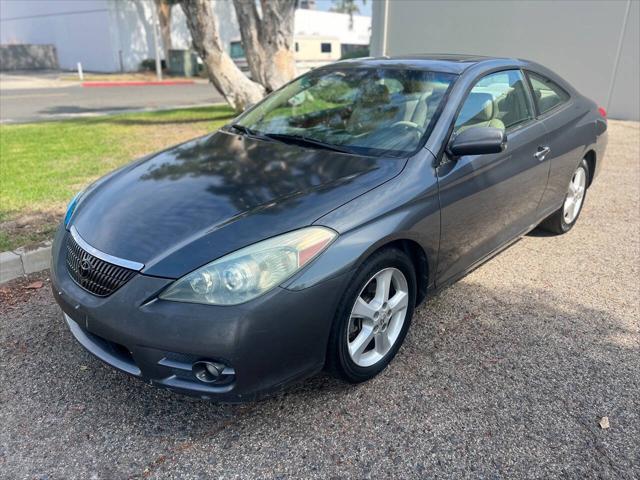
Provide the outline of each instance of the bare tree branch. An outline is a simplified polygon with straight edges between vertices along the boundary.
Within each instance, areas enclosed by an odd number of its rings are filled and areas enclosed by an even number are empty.
[[[292,79],[295,75],[295,61],[293,47],[294,19],[296,0],[260,0],[261,16],[258,10],[256,0],[234,0],[234,4],[241,34],[244,49],[252,78],[260,83],[269,91],[273,91]]]
[[[214,14],[209,0],[182,0],[180,4],[185,14],[193,43],[204,63],[210,80],[214,86],[224,97],[227,102],[237,111],[242,111],[247,105],[258,102],[264,95],[265,91],[261,85],[250,80],[243,74],[223,48],[218,32]]]
[[[173,3],[171,0],[155,0],[156,10],[157,8],[158,19],[162,41],[165,60],[168,62],[169,56],[169,51],[172,47],[171,26],[171,14]]]

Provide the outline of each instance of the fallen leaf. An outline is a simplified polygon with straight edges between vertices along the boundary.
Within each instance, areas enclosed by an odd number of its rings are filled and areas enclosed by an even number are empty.
[[[27,289],[39,289],[43,287],[43,285],[44,285],[42,281],[36,281],[32,283],[31,283],[23,288]]]
[[[599,423],[600,427],[603,429],[608,429],[610,426],[609,420],[607,416],[603,416],[605,417],[602,417]]]

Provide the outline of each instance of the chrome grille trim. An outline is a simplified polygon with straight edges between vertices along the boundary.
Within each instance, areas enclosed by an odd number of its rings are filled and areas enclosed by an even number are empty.
[[[79,234],[74,225],[70,229],[70,234],[78,245],[86,252],[95,257],[108,263],[122,267],[130,270],[139,271],[144,268],[144,264],[137,262],[124,259],[102,252],[88,244]]]
[[[107,261],[106,258],[115,259],[130,266],[134,262],[124,261],[112,256],[105,254],[90,246],[82,240],[75,229],[66,238],[66,257],[65,261],[68,272],[71,278],[77,285],[96,296],[105,297],[110,295],[130,280],[138,271],[133,269]],[[134,264],[138,268],[142,268],[142,264]],[[93,254],[97,252],[100,256]]]

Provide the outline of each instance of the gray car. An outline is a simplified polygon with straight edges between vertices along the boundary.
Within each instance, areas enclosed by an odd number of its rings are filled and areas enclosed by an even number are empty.
[[[315,70],[292,81],[218,131],[138,160],[100,179],[75,197],[54,240],[52,266],[52,288],[72,334],[85,348],[109,365],[156,385],[212,399],[235,401],[251,399],[326,369],[349,382],[367,381],[386,367],[401,347],[417,304],[462,277],[537,226],[557,234],[566,233],[577,222],[589,187],[601,168],[606,141],[606,113],[547,68],[524,60],[441,55],[363,59],[341,62]]]

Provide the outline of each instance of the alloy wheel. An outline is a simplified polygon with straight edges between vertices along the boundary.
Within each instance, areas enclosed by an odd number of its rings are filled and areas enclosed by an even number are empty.
[[[358,296],[352,309],[347,330],[347,344],[350,357],[355,364],[361,367],[369,367],[380,361],[393,347],[399,336],[406,318],[409,301],[408,283],[404,274],[398,268],[385,268],[374,275],[365,285]]]
[[[563,219],[566,224],[571,224],[577,217],[583,202],[586,188],[586,171],[581,165],[575,172],[569,185],[569,189],[563,207]]]

